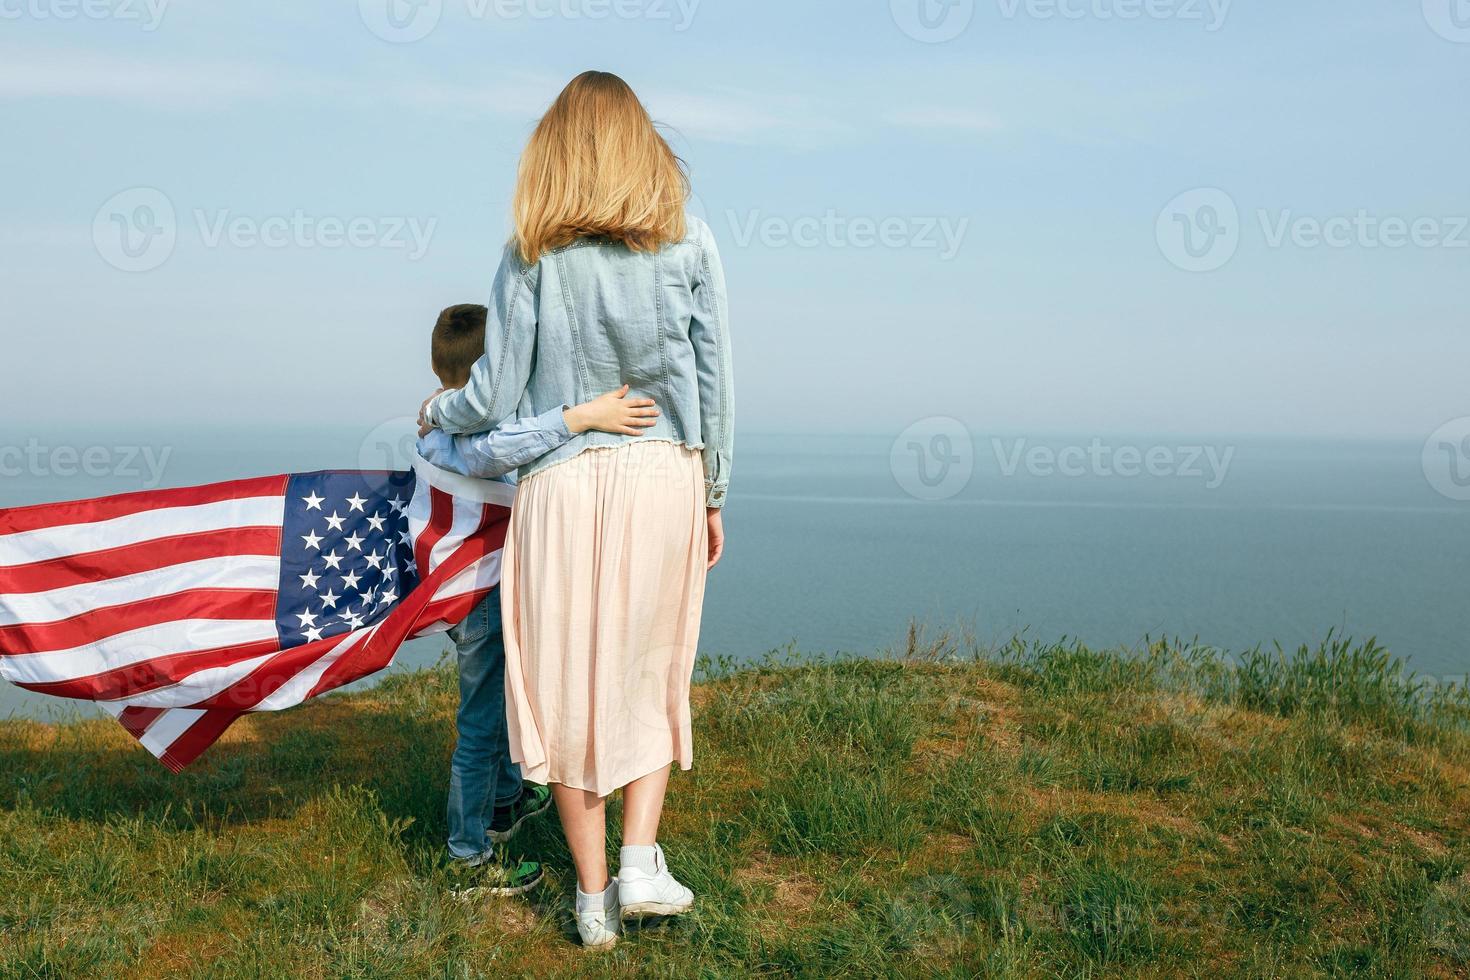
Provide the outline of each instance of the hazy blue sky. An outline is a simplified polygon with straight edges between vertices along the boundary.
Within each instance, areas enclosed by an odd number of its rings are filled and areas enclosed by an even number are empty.
[[[3,424],[12,434],[35,422],[138,427],[188,418],[368,425],[413,411],[429,387],[427,329],[441,305],[485,298],[503,238],[515,161],[533,120],[570,76],[590,66],[622,73],[670,128],[722,246],[731,285],[741,425],[750,430],[895,432],[922,416],[954,415],[977,431],[1425,435],[1469,410],[1470,140],[1463,101],[1470,82],[1470,7],[1461,0],[1234,2],[1199,0],[925,0],[781,0],[392,0],[314,1],[0,0],[0,258],[4,339]],[[1313,222],[1328,223],[1335,245],[1315,239]]]

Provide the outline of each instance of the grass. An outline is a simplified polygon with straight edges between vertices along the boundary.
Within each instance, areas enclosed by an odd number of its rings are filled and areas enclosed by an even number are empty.
[[[883,659],[803,663],[788,655],[742,671],[706,662],[696,693],[697,769],[675,776],[663,837],[676,872],[700,897],[685,919],[628,938],[611,954],[586,954],[571,940],[569,860],[553,819],[534,828],[524,846],[550,866],[549,884],[529,900],[454,900],[439,867],[455,687],[446,669],[392,678],[375,689],[245,721],[186,774],[172,777],[107,720],[58,725],[0,721],[0,977],[371,977],[582,976],[1409,977],[1470,975],[1470,698],[1463,689],[1424,684],[1378,647],[1331,637],[1318,649],[1255,651],[1234,659],[1195,645],[1163,641],[1129,653],[1013,642],[999,651],[914,629],[905,648]]]

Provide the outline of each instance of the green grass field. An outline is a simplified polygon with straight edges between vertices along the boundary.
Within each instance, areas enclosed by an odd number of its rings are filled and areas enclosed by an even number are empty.
[[[454,899],[438,866],[455,688],[446,669],[395,678],[364,694],[331,697],[281,715],[249,718],[183,776],[171,776],[108,720],[61,725],[0,721],[0,977],[45,977],[907,976],[1086,977],[1470,976],[1470,697],[1419,683],[1373,644],[1226,659],[1211,651],[1166,642],[1133,654],[1020,644],[980,655],[964,642],[913,632],[908,649],[881,660],[792,665],[788,656],[742,672],[707,665],[696,693],[696,770],[674,776],[663,838],[674,870],[700,897],[685,919],[627,937],[612,953],[584,953],[570,924],[570,865],[553,816],[524,837],[525,851],[548,863],[549,882],[529,900]]]

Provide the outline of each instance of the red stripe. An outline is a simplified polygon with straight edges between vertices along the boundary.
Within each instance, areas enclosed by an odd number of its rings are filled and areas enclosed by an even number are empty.
[[[417,573],[421,579],[426,577],[432,572],[430,558],[433,548],[453,526],[453,498],[448,494],[430,486],[430,516],[424,531],[419,534],[415,541],[414,550]]]
[[[129,575],[185,562],[219,557],[252,556],[279,557],[281,531],[279,527],[250,527],[236,529],[205,531],[145,541],[109,549],[61,557],[24,565],[0,567],[0,594],[28,594]]]
[[[163,508],[198,505],[233,500],[284,494],[289,476],[281,475],[270,477],[224,482],[202,487],[143,491],[84,501],[36,505],[18,508],[0,509],[0,535],[74,524],[91,523]]]
[[[494,586],[463,595],[431,602],[424,610],[419,618],[421,625],[426,627],[439,622],[459,623],[493,590]]]
[[[128,706],[119,716],[119,720],[125,729],[136,738],[141,739],[153,722],[164,713],[165,709],[133,706]]]
[[[506,508],[487,506],[484,511],[485,524],[430,573],[426,559],[420,566],[421,582],[383,621],[372,636],[342,656],[327,670],[303,701],[369,675],[387,665],[400,644],[427,620],[430,613],[464,603],[466,614],[487,590],[481,590],[471,595],[434,601],[436,592],[461,571],[503,547],[510,513]],[[207,712],[170,746],[161,758],[172,771],[180,771],[217,740],[235,719],[260,703],[353,634],[347,634],[301,645],[281,652],[230,688],[191,706]],[[432,490],[430,529],[447,528],[452,520],[452,500],[445,496],[446,510]],[[421,534],[415,546],[422,545],[425,537]],[[442,539],[442,529],[432,540]]]
[[[279,648],[278,640],[270,639],[248,644],[161,656],[86,677],[46,683],[20,683],[16,685],[34,692],[54,696],[88,700],[116,700],[140,695],[175,684],[202,670],[223,667],[269,653]]]
[[[243,712],[224,710],[208,711],[197,720],[176,739],[160,757],[160,761],[173,772],[178,773],[221,737],[226,730]]]
[[[221,692],[187,706],[196,709],[225,709],[235,711],[249,711],[323,656],[331,652],[336,646],[352,637],[355,633],[346,633],[306,643],[282,651]]]
[[[7,655],[23,655],[81,647],[107,637],[163,623],[187,619],[216,620],[274,620],[276,593],[271,590],[197,589],[89,611],[67,619],[41,624],[27,623],[0,628],[0,650]]]

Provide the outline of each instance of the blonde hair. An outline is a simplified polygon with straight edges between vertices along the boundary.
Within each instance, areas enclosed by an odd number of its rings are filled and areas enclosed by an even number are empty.
[[[675,155],[628,84],[614,74],[588,70],[571,81],[540,120],[521,158],[514,197],[515,243],[523,260],[532,265],[545,253],[584,237],[597,236],[615,239],[634,251],[653,251],[685,236],[685,207],[690,188],[683,162]]]

